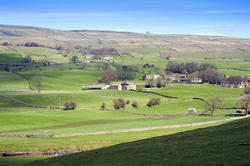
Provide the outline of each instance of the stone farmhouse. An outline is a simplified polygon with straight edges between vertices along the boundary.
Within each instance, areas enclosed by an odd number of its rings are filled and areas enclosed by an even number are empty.
[[[114,85],[110,85],[109,89],[116,90],[122,90],[122,85],[120,84],[112,84]]]
[[[121,84],[105,85],[91,85],[84,87],[86,86],[82,86],[82,90],[109,90],[107,89],[114,90],[128,90],[126,91],[132,90],[136,90],[136,84],[132,82],[124,82]]]
[[[132,82],[124,82],[120,85],[122,86],[122,90],[136,90],[136,84]]]
[[[87,85],[89,86],[84,87],[86,86],[82,86],[82,90],[106,90],[111,86],[109,85]]]

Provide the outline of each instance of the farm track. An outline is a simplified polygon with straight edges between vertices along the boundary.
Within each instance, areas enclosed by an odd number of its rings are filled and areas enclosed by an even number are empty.
[[[152,130],[167,129],[172,128],[189,127],[196,126],[207,125],[212,124],[219,123],[236,120],[247,118],[250,116],[248,115],[249,116],[240,117],[236,117],[220,120],[215,120],[206,122],[192,123],[188,124],[172,125],[163,126],[147,127],[140,128],[124,129],[112,130],[104,131],[90,132],[80,133],[64,134],[46,135],[34,135],[16,134],[0,134],[1,137],[9,137],[28,138],[55,138],[70,137],[77,136],[96,135],[101,135],[106,134],[121,133],[132,132],[145,131]]]

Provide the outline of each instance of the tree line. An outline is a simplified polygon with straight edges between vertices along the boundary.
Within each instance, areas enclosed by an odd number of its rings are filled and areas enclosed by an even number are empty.
[[[246,77],[236,75],[228,76],[221,74],[217,69],[216,65],[212,64],[200,64],[193,62],[189,63],[185,63],[169,62],[165,70],[166,73],[175,73],[188,75],[190,77],[197,77],[202,79],[203,83],[216,84],[218,84],[224,86],[232,85],[235,86],[239,86],[242,82],[245,86],[247,84],[248,80],[248,78]]]

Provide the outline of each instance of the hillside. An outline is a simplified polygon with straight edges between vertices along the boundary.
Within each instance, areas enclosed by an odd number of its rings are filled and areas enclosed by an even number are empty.
[[[158,56],[163,58],[170,55],[173,58],[181,59],[185,58],[204,59],[229,59],[245,59],[250,57],[250,39],[244,38],[236,38],[217,36],[182,35],[172,35],[142,34],[126,32],[102,31],[75,30],[69,31],[56,30],[44,28],[0,25],[0,43],[8,42],[14,45],[18,44],[22,44],[26,42],[35,42],[50,47],[62,46],[64,49],[69,48],[74,49],[72,48],[78,47],[91,49],[100,48],[114,48],[121,52],[126,52],[131,54],[134,56]],[[14,51],[3,46],[0,46],[0,52],[12,52]]]
[[[249,151],[250,139],[249,125],[250,119],[240,120],[219,126],[200,129],[163,136],[122,144],[100,149],[83,152],[75,154],[52,158],[35,162],[28,165],[35,165],[40,166],[44,165],[48,166],[57,165],[63,166],[69,165],[73,166],[86,165],[97,166],[101,165],[106,166],[126,166],[131,165],[135,166],[148,165],[155,165],[159,166],[164,165],[226,165],[250,165]]]

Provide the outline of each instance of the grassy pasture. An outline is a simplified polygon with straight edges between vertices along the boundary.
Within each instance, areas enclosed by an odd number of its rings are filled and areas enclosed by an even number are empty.
[[[198,126],[169,129],[133,132],[114,134],[97,135],[81,136],[74,137],[56,138],[42,138],[44,139],[39,138],[31,140],[27,138],[8,138],[0,137],[0,145],[2,150],[6,149],[12,151],[12,150],[21,152],[22,151],[59,151],[63,152],[76,151],[82,150],[83,151],[96,149],[100,148],[107,147],[123,143],[126,143],[143,139],[151,138],[153,137],[173,134],[175,133],[187,131],[192,130],[199,128],[204,128],[215,125],[204,125],[197,127]],[[17,165],[27,163],[38,160],[44,159],[50,157],[55,157],[53,156],[25,156],[23,157],[0,158],[0,164],[8,166]]]
[[[47,70],[42,72],[43,74],[42,89],[47,90],[81,90],[82,85],[93,84],[97,84],[99,79],[101,78],[101,75],[102,71],[81,70],[77,70],[55,71],[51,71]],[[28,89],[28,82],[23,78],[10,72],[0,72],[0,89]],[[36,88],[35,81],[34,83],[34,79],[36,72],[35,71],[31,72],[21,72],[30,79],[32,84],[34,88]]]
[[[45,166],[54,165],[90,165],[94,166],[103,165],[107,166],[116,165],[124,166],[131,165],[137,166],[144,165],[157,165],[159,166],[168,165],[224,165],[232,166],[237,165],[249,165],[250,161],[248,156],[249,152],[248,146],[242,146],[249,141],[250,134],[248,129],[250,124],[248,119],[241,120],[218,126],[199,129],[168,135],[161,136],[143,140],[113,146],[79,153],[47,159],[28,164],[29,165],[47,165]]]
[[[244,89],[230,89],[208,85],[195,85],[173,84],[169,87],[151,90],[168,95],[180,97],[178,100],[164,98],[156,95],[131,92],[107,91],[80,91],[82,85],[97,84],[103,71],[96,68],[96,64],[86,64],[85,69],[80,70],[81,64],[67,64],[72,56],[78,56],[79,60],[84,60],[82,53],[70,53],[65,57],[57,50],[46,48],[24,47],[14,47],[20,55],[16,54],[13,50],[0,46],[0,63],[23,63],[22,56],[31,55],[32,59],[41,61],[46,59],[59,64],[48,66],[41,66],[41,64],[30,64],[24,68],[22,74],[26,75],[31,81],[35,88],[34,78],[35,74],[40,69],[43,74],[43,86],[40,95],[35,91],[28,90],[28,82],[21,77],[9,72],[0,72],[0,95],[8,96],[32,105],[51,106],[63,106],[64,102],[75,101],[78,105],[77,110],[72,111],[39,109],[28,108],[0,98],[0,133],[23,134],[39,134],[43,135],[54,134],[63,134],[146,127],[182,124],[208,121],[228,118],[220,115],[235,113],[235,110],[218,110],[213,117],[200,117],[196,116],[184,117],[146,117],[111,111],[103,111],[99,110],[104,101],[109,109],[113,108],[113,100],[120,97],[130,101],[130,105],[134,100],[138,102],[139,108],[134,108],[127,104],[125,110],[133,112],[151,114],[185,114],[188,108],[196,108],[199,113],[204,113],[204,104],[200,101],[191,100],[192,97],[200,97],[207,99],[213,95],[219,95],[223,98],[225,107],[233,107],[235,101],[241,94]],[[167,164],[172,165],[198,165],[202,162],[206,165],[216,165],[223,164],[224,158],[228,165],[245,164],[250,161],[241,157],[246,155],[246,151],[231,145],[236,144],[241,140],[248,143],[249,134],[246,130],[249,120],[232,123],[224,126],[191,131],[183,133],[185,131],[219,125],[220,124],[198,126],[159,130],[113,134],[83,136],[60,138],[39,138],[35,139],[23,138],[12,138],[0,137],[0,151],[91,151],[83,153],[62,157],[65,165],[78,165],[77,161],[91,165],[163,165]],[[18,36],[3,36],[0,43],[8,41],[14,44],[28,42],[36,42],[49,46],[61,45],[65,48],[69,47],[80,46],[88,48],[115,48],[123,52],[130,52],[133,56],[113,56],[116,63],[112,69],[126,65],[136,65],[141,66],[147,63],[155,66],[154,73],[160,68],[164,69],[170,61],[185,63],[190,62],[215,64],[222,74],[250,75],[250,62],[246,60],[249,50],[240,39],[195,36],[161,35],[152,35],[148,37],[142,34],[126,33],[76,32],[59,31],[39,28],[32,28],[32,34],[28,27],[4,27]],[[15,165],[27,163],[49,157],[32,157],[0,158],[0,165]],[[138,80],[148,69],[142,68],[136,74],[137,88],[143,88],[145,82]],[[161,98],[161,104],[154,107],[146,107],[147,102],[152,98]],[[58,162],[58,158],[44,161],[52,165]],[[167,60],[159,55],[171,55],[171,60]],[[94,163],[90,159],[96,158],[96,153],[100,153]],[[219,157],[212,155],[219,151]],[[182,164],[180,157],[187,162]],[[150,138],[151,139],[139,141],[137,140]],[[108,147],[103,149],[93,150],[93,149]],[[205,148],[205,154],[200,150]],[[220,163],[215,163],[214,157]],[[133,143],[127,144],[132,141],[138,141]],[[147,159],[153,159],[154,163]],[[190,149],[190,144],[194,145]],[[157,138],[151,137],[162,136]]]
[[[0,89],[28,89],[28,82],[23,78],[17,75],[10,72],[4,72],[0,71]]]
[[[23,60],[20,55],[13,53],[0,53],[0,63],[22,63],[23,61]]]
[[[101,111],[99,110],[102,103],[104,101],[109,109],[113,109],[113,100],[117,98],[123,98],[131,103],[136,100],[139,104],[139,108],[135,109],[130,105],[126,105],[126,110],[139,113],[158,114],[185,114],[188,108],[193,107],[197,109],[198,113],[204,113],[204,104],[199,101],[195,101],[190,98],[195,97],[202,97],[207,98],[211,95],[218,93],[223,94],[222,97],[225,101],[225,106],[229,107],[234,105],[234,101],[242,93],[242,89],[229,89],[207,85],[197,85],[196,91],[192,90],[194,85],[172,85],[171,87],[153,90],[155,91],[169,95],[181,97],[181,99],[179,100],[163,98],[156,95],[131,92],[114,91],[110,90],[104,91],[71,91],[63,93],[63,91],[44,91],[40,94],[33,92],[29,92],[11,93],[7,91],[2,91],[2,95],[7,95],[25,103],[33,105],[50,106],[61,106],[68,101],[75,101],[78,105],[78,110],[74,111],[51,110],[35,109],[19,107],[13,107],[11,102],[1,101],[2,108],[0,108],[1,116],[1,133],[11,133],[40,134],[52,134],[69,133],[95,131],[119,129],[138,127],[144,127],[164,125],[179,124],[206,121],[217,119],[226,118],[221,116],[211,117],[145,117],[110,111]],[[146,105],[149,100],[156,97],[161,99],[161,103],[159,106],[151,107],[147,107]],[[230,113],[234,113],[234,111],[226,111],[220,110],[215,114],[218,115]]]

